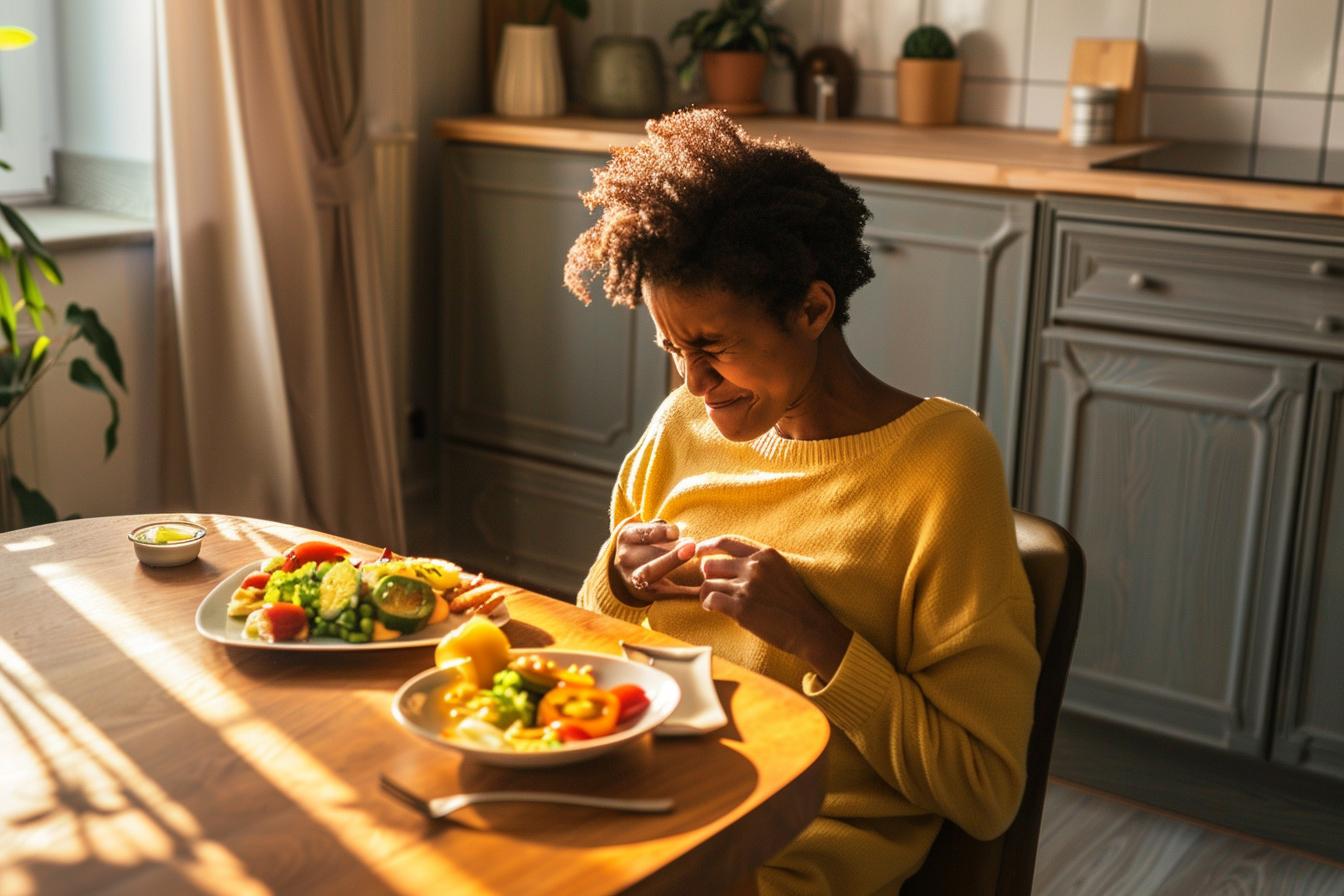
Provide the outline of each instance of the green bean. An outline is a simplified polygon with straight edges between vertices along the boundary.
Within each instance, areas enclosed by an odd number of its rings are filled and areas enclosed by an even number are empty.
[[[367,603],[361,603],[358,607],[358,612],[361,617],[366,618],[372,618],[374,610],[372,606]]]
[[[317,567],[316,572],[317,578],[321,579],[335,564],[330,561],[325,561]]]
[[[366,643],[370,641],[370,635],[362,632],[357,632],[349,635],[346,639],[349,643]]]
[[[348,628],[354,628],[356,624],[356,618],[354,613],[351,609],[346,609],[339,614],[338,622]]]
[[[365,634],[372,634],[373,630],[373,619],[365,617],[359,621],[359,627],[361,632]]]

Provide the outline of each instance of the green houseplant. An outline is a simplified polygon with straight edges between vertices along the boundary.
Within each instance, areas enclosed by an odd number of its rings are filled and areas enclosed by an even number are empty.
[[[796,61],[793,36],[786,28],[767,20],[768,11],[776,4],[767,4],[761,0],[722,0],[716,8],[699,10],[676,23],[669,35],[670,43],[685,38],[690,46],[688,54],[676,67],[682,88],[691,89],[697,65],[702,65],[710,103],[741,113],[765,111],[760,99],[767,54],[775,54],[793,65]]]
[[[950,125],[956,122],[961,80],[961,62],[956,57],[955,45],[946,32],[936,26],[927,25],[914,28],[907,36],[903,45],[902,56],[897,65],[898,113],[903,123],[915,125]]]
[[[117,401],[103,378],[85,356],[65,357],[80,342],[91,349],[96,362],[125,390],[122,360],[113,337],[102,325],[95,311],[70,303],[63,312],[64,327],[53,336],[47,333],[47,323],[57,323],[56,314],[44,299],[34,269],[51,284],[61,285],[64,278],[54,258],[17,209],[0,201],[0,216],[17,237],[20,245],[12,247],[7,235],[0,234],[0,355],[0,485],[0,530],[56,521],[56,510],[40,492],[27,486],[13,471],[12,422],[16,410],[49,371],[65,366],[72,383],[103,395],[109,403],[112,418],[104,433],[105,458],[115,449],[120,418]],[[34,36],[24,29],[0,27],[0,50],[18,49],[32,42]],[[0,168],[10,171],[10,165],[0,160]]]

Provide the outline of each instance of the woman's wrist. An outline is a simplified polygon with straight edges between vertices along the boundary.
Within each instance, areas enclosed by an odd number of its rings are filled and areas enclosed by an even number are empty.
[[[829,681],[835,676],[849,647],[854,633],[827,611],[819,625],[812,629],[811,634],[800,656],[813,670],[819,678]]]

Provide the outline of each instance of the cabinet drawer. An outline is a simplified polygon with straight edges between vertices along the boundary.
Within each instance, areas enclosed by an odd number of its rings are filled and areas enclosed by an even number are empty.
[[[442,457],[443,508],[448,556],[468,569],[482,571],[505,580],[531,586],[572,601],[608,532],[613,478],[451,443],[444,446]]]
[[[1279,347],[1344,353],[1344,245],[1256,238],[1225,233],[1127,225],[1061,218],[1055,231],[1050,313],[1053,322],[1100,324]]]

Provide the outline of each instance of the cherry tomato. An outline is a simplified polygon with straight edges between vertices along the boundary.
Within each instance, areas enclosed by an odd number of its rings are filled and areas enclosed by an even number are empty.
[[[267,606],[263,611],[270,626],[270,641],[287,641],[301,639],[306,636],[307,618],[303,608],[295,604],[287,603],[278,603]]]
[[[271,573],[258,572],[249,575],[243,581],[240,587],[247,588],[265,589],[269,581]]]
[[[541,725],[549,725],[554,722],[576,725],[591,737],[603,736],[615,730],[620,710],[620,703],[611,692],[595,688],[562,686],[549,691],[540,701],[538,707],[538,720]]]
[[[548,727],[555,732],[561,742],[565,743],[588,740],[592,737],[582,728],[577,725],[561,721],[551,722]]]
[[[329,561],[333,562],[343,559],[350,553],[344,548],[330,543],[318,541],[310,541],[297,544],[284,553],[285,560],[282,569],[288,573],[310,562],[320,563]]]
[[[611,693],[618,699],[620,706],[618,725],[640,716],[650,704],[650,700],[644,691],[639,686],[631,684],[625,684],[611,688]]]

